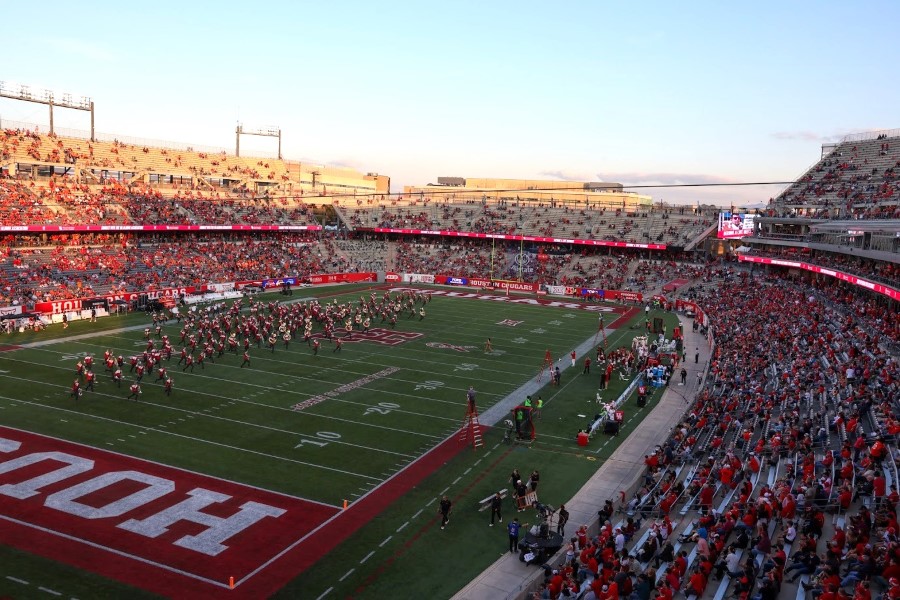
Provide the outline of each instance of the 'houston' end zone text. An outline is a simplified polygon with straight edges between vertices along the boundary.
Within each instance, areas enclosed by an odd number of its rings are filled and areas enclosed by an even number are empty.
[[[140,582],[167,574],[175,574],[218,585],[226,573],[238,580],[247,577],[338,512],[338,508],[65,441],[0,426],[0,521],[0,542],[15,545],[23,539],[30,550],[48,548],[47,555],[57,560],[83,561],[85,554],[97,554],[89,567],[104,576]],[[123,576],[121,565],[123,558],[132,560]],[[119,571],[112,571],[108,563],[119,561]]]

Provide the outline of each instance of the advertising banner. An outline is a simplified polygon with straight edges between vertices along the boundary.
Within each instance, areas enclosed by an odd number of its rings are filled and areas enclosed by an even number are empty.
[[[267,289],[281,287],[285,285],[292,285],[292,286],[297,284],[297,278],[292,276],[293,277],[286,277],[274,279],[266,279],[262,280],[262,288]]]
[[[406,283],[435,283],[435,276],[431,274],[407,273],[402,274],[402,281]]]
[[[642,293],[627,291],[619,291],[618,295],[621,300],[631,302],[643,302],[643,297]]]
[[[377,274],[373,272],[363,272],[359,273],[318,274],[309,276],[309,282],[315,285],[334,283],[345,283],[368,282],[373,282],[377,280]]]
[[[22,306],[10,306],[8,307],[0,307],[0,316],[9,315],[15,315],[22,314]]]

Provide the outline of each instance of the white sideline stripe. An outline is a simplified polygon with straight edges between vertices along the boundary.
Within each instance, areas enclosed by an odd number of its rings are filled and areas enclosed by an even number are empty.
[[[364,558],[360,560],[359,564],[361,564],[365,563],[368,559],[374,555],[375,551],[370,551]]]
[[[336,509],[341,507],[288,494],[283,492],[275,491],[260,487],[194,471],[176,466],[168,465],[156,461],[122,453],[103,449],[103,452],[105,452],[129,459],[138,459],[144,462],[194,475],[200,476],[274,494],[284,497],[309,502]],[[34,435],[39,435],[85,448],[99,450],[99,448],[85,444],[43,434],[36,434],[20,428],[4,425],[4,428],[23,433]],[[137,433],[145,434],[144,430]]]
[[[379,545],[379,547],[383,547],[386,544],[391,540],[393,536],[391,535],[390,534],[387,538],[382,541]]]
[[[61,596],[62,594],[61,593],[51,589],[43,587],[39,587],[38,589],[56,596]]]
[[[449,490],[449,486],[445,488],[440,492],[439,491],[439,495],[443,495]],[[433,503],[434,501],[434,499],[433,499],[425,506],[427,506]]]
[[[19,583],[23,585],[29,585],[28,581],[11,576],[6,576],[6,579]]]
[[[298,460],[286,457],[281,457],[258,451],[246,449],[231,445],[168,431],[131,423],[97,415],[84,414],[68,409],[46,405],[37,402],[21,401],[25,403],[44,408],[78,414],[95,419],[112,422],[133,427],[140,427],[181,438],[248,453],[311,467],[358,477],[379,482],[378,478],[370,476]],[[325,506],[333,506],[323,503],[319,503]]]
[[[320,596],[318,596],[316,600],[320,600],[330,593],[333,589],[333,587],[330,587],[324,591]]]
[[[405,521],[396,531],[396,533],[398,533],[403,530],[403,529],[409,525],[409,521]]]
[[[415,513],[412,517],[412,519],[414,519],[418,517],[423,511],[425,509],[421,509]]]
[[[453,481],[451,485],[455,485],[456,484],[460,481],[462,477],[458,477]]]
[[[463,475],[467,475],[472,469],[472,467],[471,467],[464,471]]]
[[[225,589],[229,589],[227,584],[198,575],[141,557],[70,535],[0,514],[0,519],[23,526],[60,537],[64,539],[81,543],[90,547],[135,560],[139,562],[153,566]]]
[[[355,568],[351,568],[351,569],[347,571],[344,575],[339,578],[339,582],[342,582],[348,577],[355,571]]]

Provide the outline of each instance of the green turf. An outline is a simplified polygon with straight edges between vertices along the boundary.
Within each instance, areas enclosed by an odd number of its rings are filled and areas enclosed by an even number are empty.
[[[538,375],[546,347],[560,357],[596,333],[597,317],[593,312],[434,296],[424,320],[401,318],[396,331],[423,333],[422,337],[393,348],[369,343],[346,344],[339,354],[326,341],[317,357],[298,340],[271,353],[253,348],[251,368],[239,369],[240,357],[228,354],[202,370],[182,374],[175,355],[169,367],[175,378],[175,396],[167,399],[148,373],[140,402],[126,402],[127,382],[117,389],[98,364],[97,392],[88,392],[77,402],[68,397],[77,355],[101,355],[106,348],[125,356],[142,351],[145,315],[110,317],[95,324],[75,323],[63,333],[58,326],[45,333],[11,335],[7,344],[92,332],[92,337],[0,354],[2,423],[339,506],[344,499],[355,500],[459,428],[464,414],[465,390],[474,384],[481,412]],[[562,386],[539,391],[547,403],[532,449],[502,446],[482,457],[503,435],[498,429],[487,434],[485,449],[464,452],[285,588],[282,597],[317,597],[331,586],[333,597],[387,597],[402,589],[404,596],[448,597],[499,556],[505,544],[505,528],[487,528],[488,513],[475,512],[473,503],[503,486],[512,468],[541,470],[548,502],[557,503],[572,495],[650,408],[626,407],[627,423],[619,439],[596,438],[586,452],[578,449],[573,437],[594,413],[599,371],[582,377],[580,368],[563,373]],[[423,507],[448,485],[458,504],[451,528],[442,533],[432,522],[437,506]],[[299,412],[292,405],[391,367],[398,371]],[[623,329],[609,336],[609,348],[628,344],[637,330]],[[616,377],[603,398],[612,401],[627,384]],[[498,352],[488,356],[481,351],[488,336]],[[165,327],[177,350],[178,325]],[[468,351],[429,347],[429,342],[455,345]],[[140,326],[134,331],[112,331],[119,324]],[[522,321],[515,327],[497,324],[504,319]],[[355,291],[338,300],[357,300],[361,292]],[[361,565],[359,561],[374,549],[376,553]]]
[[[127,598],[137,600],[157,598],[159,597],[138,588],[131,587],[73,567],[5,546],[0,545],[0,598],[51,598],[56,597],[49,592],[40,590],[41,587],[60,593],[65,598]]]

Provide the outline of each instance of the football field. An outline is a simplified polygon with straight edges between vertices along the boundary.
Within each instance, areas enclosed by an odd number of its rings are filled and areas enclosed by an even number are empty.
[[[419,540],[432,533],[436,498],[447,492],[456,499],[461,523],[464,505],[471,510],[484,494],[504,486],[509,464],[542,466],[560,475],[559,494],[574,493],[614,445],[579,454],[571,438],[593,412],[598,375],[575,377],[582,369],[566,371],[561,386],[538,389],[547,404],[533,449],[501,445],[499,428],[485,431],[485,446],[476,450],[459,440],[467,389],[474,385],[480,413],[518,392],[523,384],[537,382],[546,350],[567,363],[570,350],[598,338],[598,313],[604,314],[610,348],[631,343],[626,321],[638,311],[621,306],[584,304],[438,289],[416,289],[422,303],[400,314],[395,326],[376,317],[365,334],[358,327],[340,348],[314,331],[321,344],[317,352],[298,335],[286,343],[279,337],[273,350],[251,344],[247,365],[242,346],[187,368],[180,360],[180,324],[170,320],[160,331],[171,339],[176,352],[143,375],[138,399],[127,399],[136,376],[129,359],[147,349],[147,315],[105,318],[94,324],[76,321],[68,330],[8,336],[0,350],[0,514],[6,567],[0,593],[24,597],[37,576],[71,597],[132,593],[131,586],[164,596],[217,597],[267,597],[281,590],[286,597],[383,597],[383,584],[398,590],[396,567],[413,555],[425,570],[429,559],[417,553]],[[316,289],[325,301],[358,305],[372,295],[400,297],[403,288]],[[95,389],[72,395],[76,363],[94,356]],[[313,298],[313,290],[298,290],[293,297],[265,294],[264,303],[279,301],[302,306]],[[124,358],[121,387],[103,365],[104,352]],[[493,557],[460,557],[460,569],[479,569]],[[434,597],[451,594],[466,578],[465,572]],[[164,394],[164,378],[173,378],[172,395]],[[82,570],[95,574],[76,582],[72,575]],[[608,400],[627,383],[616,380]],[[158,348],[161,338],[151,328],[149,338]],[[410,590],[435,588],[419,580]],[[483,350],[489,337],[494,350]]]

